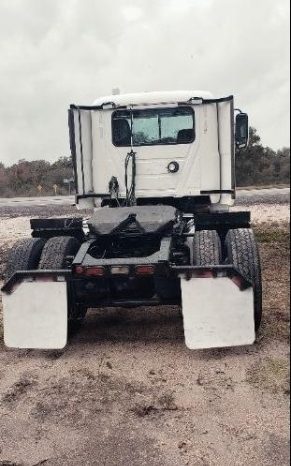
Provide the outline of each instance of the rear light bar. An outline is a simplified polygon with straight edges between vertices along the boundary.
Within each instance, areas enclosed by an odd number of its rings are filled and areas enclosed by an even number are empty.
[[[105,276],[106,271],[104,266],[88,266],[76,265],[74,268],[74,272],[76,275],[90,277],[101,277]],[[135,266],[135,274],[139,276],[149,276],[154,274],[155,268],[153,265],[148,265],[139,265]],[[125,265],[115,265],[110,267],[110,271],[111,275],[130,275],[130,267]]]

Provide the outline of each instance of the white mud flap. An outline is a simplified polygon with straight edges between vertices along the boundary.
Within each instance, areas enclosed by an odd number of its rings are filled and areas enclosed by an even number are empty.
[[[193,278],[189,280],[181,277],[182,303],[182,309],[183,315],[185,340],[186,344],[189,349],[200,349],[224,347],[253,344],[255,340],[254,311],[254,299],[252,286],[242,292],[228,277],[220,277],[218,278]]]
[[[4,325],[4,341],[6,346],[11,348],[40,349],[63,349],[67,342],[67,285],[65,281],[58,282],[53,281],[33,280],[35,281],[22,281],[15,287],[11,294],[3,293],[2,297],[3,303]]]

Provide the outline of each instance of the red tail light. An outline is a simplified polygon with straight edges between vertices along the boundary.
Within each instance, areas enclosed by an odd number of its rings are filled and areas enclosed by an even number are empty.
[[[154,273],[154,266],[152,265],[139,265],[135,267],[135,271],[136,275],[141,275],[146,276],[153,275]]]
[[[87,267],[86,270],[86,276],[90,276],[97,277],[103,276],[105,273],[105,271],[103,267],[101,266],[93,266],[91,267]]]
[[[76,266],[74,270],[77,275],[80,275],[92,277],[99,277],[104,276],[105,272],[105,271],[104,267],[100,266],[87,266],[89,267],[81,266]]]

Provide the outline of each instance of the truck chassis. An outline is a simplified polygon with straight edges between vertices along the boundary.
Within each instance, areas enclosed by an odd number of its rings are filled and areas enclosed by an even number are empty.
[[[257,248],[250,225],[250,216],[249,212],[227,213],[183,213],[171,206],[161,206],[104,207],[98,210],[86,222],[81,218],[31,219],[32,236],[31,240],[23,240],[12,250],[8,264],[3,289],[5,340],[7,346],[50,349],[65,347],[71,329],[75,329],[82,321],[88,308],[113,306],[134,308],[139,306],[176,305],[182,306],[186,346],[190,349],[252,344],[261,321],[261,284],[259,258]],[[49,295],[52,302],[47,302]],[[24,301],[30,305],[23,306]]]

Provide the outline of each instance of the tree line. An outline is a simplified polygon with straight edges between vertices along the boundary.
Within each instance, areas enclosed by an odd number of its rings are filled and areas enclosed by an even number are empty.
[[[25,196],[47,195],[60,194],[68,194],[69,186],[65,181],[73,178],[73,166],[71,157],[61,157],[53,163],[43,160],[28,161],[23,159],[10,166],[6,166],[0,162],[0,197]],[[290,177],[290,148],[285,148],[275,151],[268,147],[264,147],[258,134],[256,128],[250,128],[250,138],[248,147],[246,149],[238,150],[236,156],[236,172],[237,184],[239,187],[250,186],[260,186],[282,184],[288,184]],[[72,184],[72,190],[74,190],[73,182]]]
[[[59,195],[68,194],[69,188],[69,184],[64,182],[73,178],[73,166],[71,157],[61,157],[56,161],[52,163],[45,160],[28,161],[23,158],[13,165],[6,167],[0,161],[0,196],[4,197],[23,196],[50,195],[59,194]]]
[[[268,147],[264,147],[261,142],[261,138],[258,134],[256,129],[251,127],[248,148],[236,151],[236,172],[237,186],[243,187],[246,186],[257,186],[283,184],[289,184],[290,178],[290,148],[286,147],[275,151]]]

